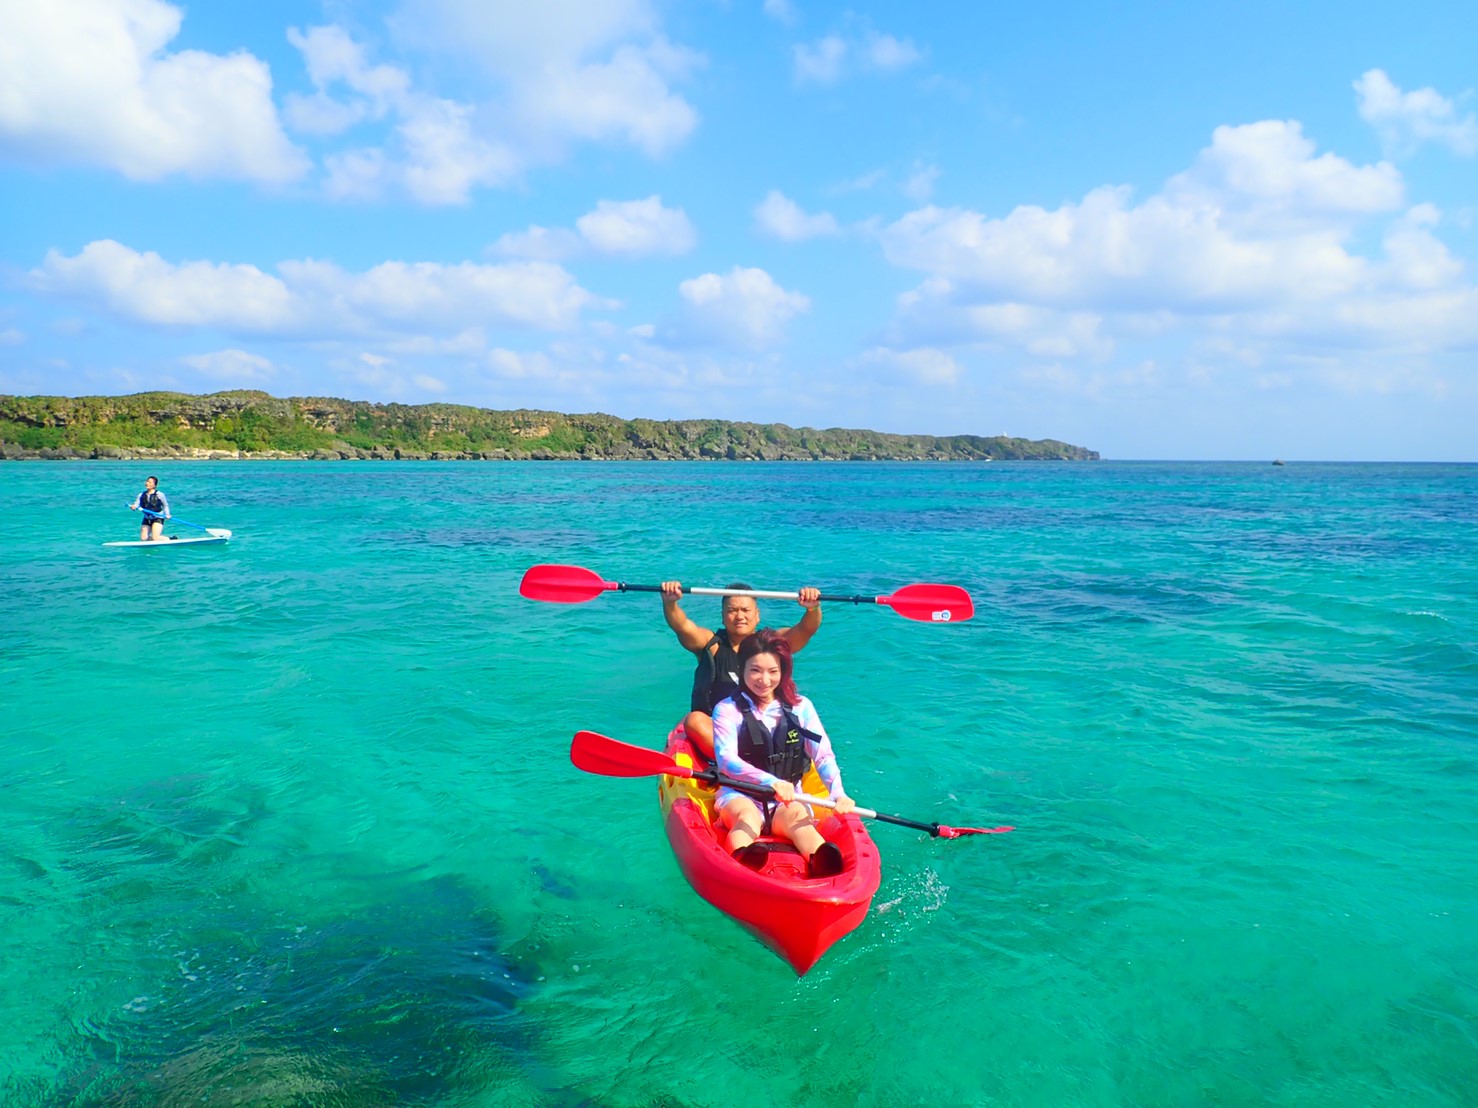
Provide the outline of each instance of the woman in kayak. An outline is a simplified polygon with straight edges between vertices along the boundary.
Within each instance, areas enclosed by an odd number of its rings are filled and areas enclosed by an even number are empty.
[[[130,505],[130,510],[141,510],[146,513],[141,521],[140,541],[162,541],[163,521],[170,518],[170,511],[167,499],[163,493],[158,490],[158,478],[150,475],[146,480],[145,488]]]
[[[746,638],[738,653],[743,687],[713,708],[713,737],[717,767],[722,776],[773,791],[773,801],[758,800],[728,787],[720,788],[714,804],[728,833],[727,845],[734,858],[756,871],[764,866],[769,849],[758,840],[768,823],[775,834],[790,840],[806,859],[808,876],[830,876],[843,871],[841,850],[820,835],[811,808],[796,799],[798,786],[807,768],[813,764],[841,816],[856,806],[845,793],[829,739],[811,702],[797,692],[792,675],[792,648],[782,634],[766,628]]]

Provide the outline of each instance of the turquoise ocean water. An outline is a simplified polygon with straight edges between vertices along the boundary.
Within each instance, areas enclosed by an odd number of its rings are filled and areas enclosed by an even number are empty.
[[[27,1105],[1087,1105],[1459,1106],[1478,1099],[1478,466],[1421,465],[244,463],[7,463],[0,533],[0,684],[8,726],[0,743],[0,1104]],[[1019,828],[1013,834],[946,841],[875,823],[885,872],[872,913],[803,979],[690,891],[670,858],[649,780],[589,777],[568,764],[569,736],[581,728],[656,747],[683,709],[691,668],[650,595],[609,595],[576,607],[521,600],[520,574],[538,562],[579,563],[610,579],[885,593],[918,580],[965,584],[979,612],[967,625],[915,624],[884,608],[831,605],[797,672],[834,738],[849,790],[862,804],[925,821]],[[226,548],[104,550],[102,540],[136,538],[138,517],[123,509],[152,471],[183,518],[237,531]],[[799,608],[770,600],[765,622],[791,623]],[[692,600],[689,610],[711,625],[718,604]]]

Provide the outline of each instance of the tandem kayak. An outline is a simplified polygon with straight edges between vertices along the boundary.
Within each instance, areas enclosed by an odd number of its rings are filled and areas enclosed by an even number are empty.
[[[861,820],[855,815],[836,816],[816,808],[819,832],[841,849],[845,864],[842,873],[832,877],[807,878],[804,858],[786,839],[764,836],[771,853],[762,871],[751,870],[730,857],[712,809],[716,787],[686,778],[663,776],[659,780],[659,801],[667,836],[683,875],[700,896],[734,919],[787,961],[799,976],[805,974],[833,944],[856,928],[862,921],[880,884],[880,857]],[[691,767],[706,765],[689,744],[680,724],[668,737],[666,752],[676,764]],[[801,786],[815,795],[827,795],[812,770]]]
[[[106,547],[145,548],[160,548],[223,544],[228,542],[232,536],[232,531],[224,528],[205,528],[206,534],[198,536],[172,537],[156,540],[113,541],[100,544]]]

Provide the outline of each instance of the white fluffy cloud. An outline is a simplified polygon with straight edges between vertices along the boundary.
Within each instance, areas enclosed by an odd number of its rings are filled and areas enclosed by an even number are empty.
[[[168,263],[156,253],[140,253],[109,239],[88,244],[78,255],[69,258],[56,251],[49,252],[42,266],[29,274],[32,288],[100,303],[120,316],[145,323],[174,326],[211,326],[242,333],[270,333],[291,330],[297,323],[298,304],[285,282],[252,266],[205,262]]]
[[[942,171],[936,166],[931,164],[916,163],[901,186],[904,195],[915,202],[924,203],[932,196],[935,184]]]
[[[863,356],[864,363],[882,366],[908,383],[931,385],[950,385],[955,383],[963,376],[963,368],[950,352],[932,348],[921,348],[902,351],[877,346]]]
[[[659,194],[642,200],[626,201],[600,200],[594,210],[578,218],[574,230],[533,225],[524,231],[506,233],[487,249],[492,256],[548,260],[559,260],[587,253],[616,257],[677,256],[688,252],[697,244],[696,232],[683,209],[665,207]]]
[[[1338,295],[1358,285],[1368,265],[1343,247],[1352,217],[1397,210],[1404,199],[1400,175],[1387,164],[1359,168],[1328,153],[1317,157],[1296,123],[1271,122],[1219,128],[1193,168],[1171,180],[1164,191],[1136,206],[1127,188],[1106,186],[1089,193],[1081,202],[1050,210],[1025,205],[996,220],[968,210],[925,207],[884,228],[881,242],[890,261],[971,286],[982,295],[1065,307],[1102,305],[1176,307],[1187,310],[1218,310],[1282,298]]]
[[[922,59],[922,52],[909,40],[877,32],[869,28],[855,34],[831,33],[809,44],[798,44],[793,49],[793,74],[797,84],[830,85],[853,73],[894,73],[909,67]]]
[[[327,194],[333,199],[374,200],[391,191],[403,191],[421,203],[433,205],[466,203],[475,187],[505,184],[522,170],[522,158],[507,144],[484,136],[474,106],[415,91],[407,73],[395,66],[370,64],[363,48],[339,27],[322,25],[304,32],[292,27],[287,37],[301,53],[316,91],[310,97],[289,96],[286,115],[295,128],[319,136],[335,134],[363,120],[394,120],[386,145],[335,151],[325,157]]]
[[[1218,206],[1240,231],[1280,233],[1291,222],[1325,225],[1355,217],[1397,210],[1404,201],[1404,185],[1398,169],[1386,162],[1359,168],[1330,152],[1315,156],[1315,144],[1304,135],[1298,122],[1272,120],[1237,126],[1222,126],[1215,129],[1211,146],[1202,150],[1191,169],[1169,180],[1164,195],[1178,208]]]
[[[645,391],[655,383],[650,375],[635,368],[625,355],[614,357],[602,346],[575,341],[553,343],[545,350],[517,350],[496,346],[477,362],[477,377],[500,407],[508,407],[511,401],[547,406],[547,396],[558,395],[569,408],[590,405],[582,410],[610,404],[612,395],[630,390]]]
[[[697,112],[681,97],[670,92],[669,82],[683,79],[702,62],[698,54],[660,38],[646,45],[622,45],[605,61],[549,68],[534,79],[526,77],[518,81],[515,108],[526,126],[543,133],[592,140],[626,142],[653,156],[661,156],[685,140],[697,125]]]
[[[290,41],[300,50],[315,88],[313,95],[288,98],[287,118],[303,133],[330,137],[366,121],[390,125],[389,134],[376,144],[336,150],[325,156],[327,193],[335,199],[372,199],[399,190],[426,204],[464,204],[476,188],[508,184],[531,166],[558,160],[572,141],[595,141],[629,145],[657,157],[684,141],[697,125],[697,112],[670,87],[703,63],[703,56],[667,40],[647,4],[625,0],[552,0],[534,7],[474,3],[469,0],[408,0],[391,22],[398,46],[472,61],[474,76],[463,99],[452,100],[415,88],[408,72],[399,66],[370,63],[366,49],[339,25],[289,31]]]
[[[310,260],[280,262],[275,276],[252,266],[200,261],[174,264],[153,253],[140,253],[112,240],[100,240],[70,258],[54,251],[28,277],[35,290],[97,303],[119,317],[145,324],[176,327],[206,327],[242,334],[324,338],[348,335],[445,334],[486,323],[557,331],[574,327],[583,309],[600,304],[561,267],[540,261],[494,265],[385,262],[361,273],[349,273],[330,263]]]
[[[899,297],[897,316],[887,335],[895,343],[906,344],[923,341],[940,344],[1018,349],[1039,358],[1078,358],[1105,359],[1115,352],[1115,341],[1104,332],[1104,314],[1087,311],[1069,311],[1012,301],[980,302],[960,293],[949,281],[935,278]],[[1115,321],[1141,337],[1164,329],[1152,312],[1130,318],[1120,315]]]
[[[606,200],[599,201],[595,210],[576,220],[578,232],[591,249],[600,254],[624,256],[681,255],[692,249],[696,242],[696,234],[684,210],[664,207],[658,194],[642,200],[621,202]]]
[[[173,174],[280,184],[298,179],[310,169],[307,156],[284,135],[272,97],[272,77],[265,63],[243,50],[224,56],[193,50],[168,52],[166,48],[180,31],[183,9],[159,0],[48,0],[44,3],[0,3],[0,150],[26,162],[98,165],[137,180],[157,180]]]
[[[881,72],[892,72],[909,67],[922,59],[922,53],[910,40],[897,38],[886,34],[869,33],[862,41],[859,48],[854,47],[854,52],[861,56],[864,69]]]
[[[418,200],[430,204],[466,202],[474,186],[501,184],[513,178],[520,168],[520,161],[513,151],[501,144],[483,139],[476,131],[473,120],[474,108],[447,100],[427,97],[414,101],[396,131],[406,153],[402,173],[406,190]]]
[[[681,282],[679,289],[684,311],[666,336],[673,345],[721,344],[748,349],[757,349],[773,345],[782,338],[785,325],[794,317],[809,310],[811,300],[801,293],[785,290],[765,270],[735,266],[727,275],[709,273]]]
[[[438,395],[446,391],[447,386],[440,378],[399,366],[396,359],[367,351],[360,351],[356,354],[347,351],[332,358],[329,365],[344,379],[376,396],[403,402],[425,402],[429,394]]]
[[[811,44],[799,44],[793,48],[794,75],[797,83],[831,84],[840,79],[848,50],[846,41],[837,35],[828,35]]]
[[[313,85],[312,93],[287,95],[280,120],[267,64],[242,49],[227,55],[166,48],[179,35],[185,10],[164,0],[55,0],[29,5],[10,0],[0,6],[0,155],[38,164],[101,165],[142,181],[178,174],[282,184],[304,178],[313,162],[283,131],[283,118],[298,135],[323,145],[324,191],[335,200],[369,200],[400,193],[428,205],[466,203],[475,189],[509,184],[532,165],[558,160],[573,141],[596,141],[631,146],[651,156],[662,156],[689,137],[698,115],[674,87],[705,62],[701,55],[669,40],[646,0],[549,0],[535,7],[484,4],[465,0],[408,0],[392,23],[398,34],[385,48],[453,53],[476,63],[464,94],[454,100],[415,84],[406,66],[376,62],[348,30],[335,25],[288,30]],[[334,144],[355,127],[375,129],[352,147]],[[418,75],[438,72],[435,64],[417,66]]]
[[[577,256],[585,250],[586,244],[576,231],[566,228],[548,228],[538,225],[532,225],[523,231],[507,232],[486,249],[489,256],[549,261],[558,261]]]
[[[405,103],[412,95],[410,78],[402,69],[387,65],[370,65],[363,49],[341,27],[319,26],[302,31],[294,27],[287,31],[288,41],[299,50],[316,91],[313,96],[288,95],[284,113],[295,128],[312,134],[336,134],[362,119],[383,117],[390,111]],[[342,100],[333,100],[328,91],[341,83],[349,94]]]
[[[509,379],[546,378],[553,375],[553,365],[551,359],[543,352],[522,353],[499,347],[489,351],[486,360],[486,367],[496,376]]]
[[[788,0],[763,0],[763,10],[766,15],[784,24],[789,25],[793,24],[798,18],[794,5]]]
[[[835,218],[830,213],[808,214],[795,202],[778,190],[771,190],[754,211],[757,226],[763,233],[786,242],[802,241],[810,238],[839,234],[840,228]]]
[[[184,364],[211,378],[227,381],[261,382],[274,375],[275,367],[269,359],[238,349],[233,348],[204,354],[187,356],[180,359]]]
[[[650,38],[659,31],[660,19],[649,0],[545,0],[533,5],[490,4],[480,0],[404,0],[392,23],[401,36],[423,45],[462,52],[500,70],[518,70],[550,63],[568,65],[605,52],[632,39]]]
[[[1377,130],[1390,154],[1407,154],[1423,143],[1431,142],[1446,146],[1459,155],[1471,157],[1478,153],[1478,119],[1471,113],[1460,117],[1454,103],[1430,87],[1404,93],[1381,69],[1371,69],[1354,82],[1361,117]]]
[[[901,297],[888,345],[903,349],[954,344],[1005,344],[1042,359],[1108,358],[1117,345],[1178,330],[1202,336],[1235,335],[1256,342],[1403,350],[1437,349],[1478,341],[1478,298],[1462,267],[1434,234],[1441,213],[1428,204],[1406,209],[1403,180],[1389,163],[1358,167],[1330,153],[1318,154],[1297,123],[1270,121],[1239,127],[1220,127],[1189,170],[1170,179],[1160,192],[1136,204],[1128,188],[1105,186],[1055,210],[1023,206],[998,219],[968,210],[924,207],[881,229],[880,242],[889,261],[928,274],[922,285]],[[1358,252],[1359,233],[1377,219],[1387,227],[1380,252]]]
[[[506,119],[530,153],[540,145],[555,147],[573,139],[628,143],[656,157],[684,141],[697,125],[697,112],[672,88],[705,62],[701,54],[669,41],[661,32],[659,17],[647,0],[546,0],[536,5],[487,4],[477,0],[407,0],[392,23],[403,40],[423,48],[471,58],[506,91]]]

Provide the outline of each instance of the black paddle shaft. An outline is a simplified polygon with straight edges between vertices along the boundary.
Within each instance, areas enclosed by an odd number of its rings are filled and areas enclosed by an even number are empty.
[[[714,783],[764,799],[773,799],[773,791],[762,786],[758,786],[728,778],[714,771],[702,771],[694,770],[691,775],[692,779]],[[880,813],[874,813],[867,817],[879,821],[907,827],[929,833],[933,837],[940,837],[940,823],[925,823]],[[797,799],[804,804],[805,800],[803,795],[797,793]]]

